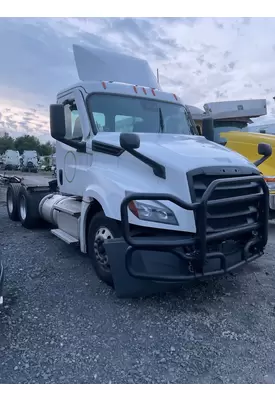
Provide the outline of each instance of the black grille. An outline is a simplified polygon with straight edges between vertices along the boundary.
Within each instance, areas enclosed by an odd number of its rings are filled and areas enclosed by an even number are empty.
[[[250,200],[252,199],[241,202],[223,205],[214,203],[208,204],[207,211],[207,233],[218,232],[228,229],[257,222],[259,215],[259,200]],[[245,182],[243,183],[236,181],[236,183],[224,183],[217,186],[210,197],[209,201],[226,198],[241,197],[245,195],[259,193],[261,192],[261,188],[258,182]],[[191,194],[193,202],[200,202],[204,192],[211,182],[217,179],[226,178],[232,178],[235,176],[228,174],[216,175],[200,173],[198,174],[192,174],[191,181]],[[247,176],[248,175],[239,174],[235,177]]]

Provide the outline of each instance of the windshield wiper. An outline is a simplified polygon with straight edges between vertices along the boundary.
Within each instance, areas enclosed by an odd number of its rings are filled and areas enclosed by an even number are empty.
[[[164,131],[164,125],[162,112],[160,107],[159,109],[159,133],[163,133]]]

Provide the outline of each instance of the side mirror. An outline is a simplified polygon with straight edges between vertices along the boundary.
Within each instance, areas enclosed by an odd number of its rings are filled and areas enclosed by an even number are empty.
[[[64,106],[60,104],[52,104],[54,105],[50,105],[50,132],[52,137],[58,141],[62,141],[65,137],[66,133],[65,116]]]
[[[140,136],[135,133],[121,133],[120,136],[120,146],[126,151],[145,164],[152,168],[155,175],[163,179],[166,179],[166,172],[165,167],[152,159],[136,151],[140,146]]]
[[[209,117],[202,120],[202,135],[208,140],[219,144],[225,146],[227,143],[227,139],[219,136],[221,135],[219,134],[215,135],[214,125],[214,121],[212,117]]]
[[[139,148],[140,146],[140,137],[135,133],[121,133],[120,136],[120,146],[125,150],[129,152]]]
[[[270,157],[272,154],[272,148],[270,144],[266,143],[259,143],[258,146],[258,154],[261,155],[268,157]]]
[[[272,148],[270,144],[266,143],[259,143],[258,146],[258,154],[264,156],[258,160],[254,162],[254,165],[258,167],[260,165],[269,158],[272,154]]]
[[[227,142],[227,139],[223,137],[221,137],[220,136],[219,141],[218,143],[224,146],[226,146]]]
[[[196,125],[196,127],[197,131],[200,136],[202,135],[201,131],[201,127],[198,125]]]
[[[213,118],[204,118],[202,121],[202,134],[207,140],[215,142],[214,124]]]
[[[54,104],[50,106],[50,128],[51,136],[56,140],[70,146],[80,152],[86,153],[86,142],[80,142],[65,138],[66,134],[66,130],[65,113],[64,106],[60,104]]]

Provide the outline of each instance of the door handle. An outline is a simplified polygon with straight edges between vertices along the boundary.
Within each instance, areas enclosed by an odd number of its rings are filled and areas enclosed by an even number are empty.
[[[59,179],[60,185],[63,185],[63,170],[61,169],[59,169]]]

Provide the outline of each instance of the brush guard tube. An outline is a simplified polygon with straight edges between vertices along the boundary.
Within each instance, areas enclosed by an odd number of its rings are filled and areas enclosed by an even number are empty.
[[[196,278],[217,275],[230,271],[246,263],[254,260],[262,255],[268,238],[269,194],[268,188],[263,178],[258,176],[239,177],[218,179],[212,182],[205,191],[200,202],[192,203],[188,203],[173,195],[158,193],[137,193],[129,195],[122,201],[121,208],[121,217],[123,237],[128,245],[125,256],[125,267],[130,276],[135,278],[161,281],[166,282],[179,282]],[[170,201],[185,210],[193,211],[195,213],[196,229],[196,235],[192,238],[181,238],[173,239],[165,237],[163,238],[133,238],[130,234],[130,227],[128,217],[128,204],[134,200],[147,200]],[[208,206],[214,205],[218,206],[247,201],[250,200],[259,200],[259,214],[258,221],[253,223],[248,224],[213,233],[207,233],[207,210]],[[187,261],[193,265],[193,274],[168,275],[140,273],[134,271],[132,261],[134,252],[139,251],[144,251],[167,252],[175,255],[183,261]],[[254,237],[245,244],[242,253],[242,260],[228,267],[228,259],[222,251],[215,251],[207,252],[208,244],[232,238],[237,238],[244,234],[253,232],[257,232],[257,237]],[[219,185],[229,183],[237,183],[258,182],[262,190],[260,193],[248,194],[244,196],[239,196],[214,200],[209,200],[213,192]],[[204,269],[207,262],[216,259],[220,260],[220,269],[213,271],[206,272]],[[187,254],[177,249],[195,244],[196,250],[195,254]]]
[[[121,204],[121,221],[123,237],[109,240],[104,244],[109,260],[113,277],[116,294],[119,298],[150,296],[155,293],[171,291],[182,287],[182,285],[195,280],[224,274],[258,258],[262,255],[268,238],[269,195],[268,188],[264,180],[260,175],[218,179],[212,182],[205,191],[200,202],[188,203],[173,195],[158,193],[134,193],[125,197]],[[160,236],[150,236],[134,237],[130,235],[131,230],[128,218],[128,204],[134,200],[147,200],[170,201],[182,208],[194,212],[196,227],[196,233],[187,236],[185,232],[174,232],[172,237],[168,232],[160,231]],[[257,201],[259,205],[258,216],[256,222],[216,232],[207,233],[207,212],[209,206],[218,206],[253,200]],[[209,200],[218,185],[234,183],[258,182],[261,190],[257,193],[215,200]],[[234,245],[231,253],[223,248],[222,241],[233,241]],[[192,252],[186,252],[186,247],[190,247],[196,250]]]

